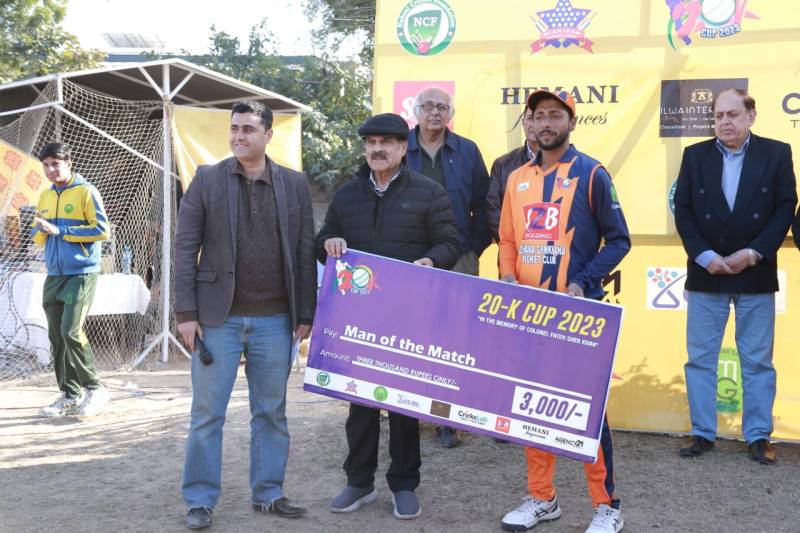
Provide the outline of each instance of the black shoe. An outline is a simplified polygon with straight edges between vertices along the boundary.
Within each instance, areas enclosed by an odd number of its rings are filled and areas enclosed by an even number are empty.
[[[255,510],[285,518],[298,518],[303,516],[307,513],[307,509],[293,504],[285,497],[281,497],[268,504],[258,503],[254,503],[253,506]]]
[[[687,446],[680,449],[679,454],[684,457],[698,457],[714,448],[714,442],[699,436],[690,437],[690,444]]]
[[[461,442],[460,436],[457,431],[449,427],[443,426],[439,426],[436,430],[437,436],[444,448],[453,448],[458,446]]]
[[[210,527],[212,522],[212,510],[206,507],[190,508],[186,514],[185,521],[186,527],[190,529],[202,529]]]
[[[775,462],[776,458],[776,453],[771,443],[766,439],[759,439],[749,445],[748,454],[751,459],[760,463],[761,464],[771,464]]]

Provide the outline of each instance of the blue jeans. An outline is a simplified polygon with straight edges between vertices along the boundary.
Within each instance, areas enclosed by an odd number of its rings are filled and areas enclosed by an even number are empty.
[[[204,326],[204,346],[213,357],[213,362],[207,366],[203,365],[196,353],[192,359],[192,377],[193,397],[182,488],[182,493],[188,508],[203,507],[214,508],[221,492],[222,442],[226,410],[237,374],[242,353],[246,356],[245,371],[248,382],[251,419],[250,464],[250,480],[253,503],[269,503],[283,496],[282,488],[289,449],[289,437],[285,413],[287,382],[290,368],[291,348],[291,327],[289,315],[254,317],[229,316],[220,327]]]
[[[737,294],[688,291],[687,341],[688,361],[684,367],[692,426],[691,434],[711,440],[715,440],[717,425],[716,401],[718,361],[723,337],[730,310],[730,302],[734,305],[736,326],[735,337],[742,369],[743,407],[742,420],[743,435],[748,444],[760,439],[768,439],[773,429],[772,410],[776,393],[776,373],[772,364],[774,337],[775,311],[775,293],[757,294]]]

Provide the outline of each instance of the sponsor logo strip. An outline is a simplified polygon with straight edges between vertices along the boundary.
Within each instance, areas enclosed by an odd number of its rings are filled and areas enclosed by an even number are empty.
[[[324,387],[328,390],[339,392],[348,396],[373,401],[378,401],[389,406],[395,405],[409,411],[427,414],[431,411],[431,399],[409,392],[401,391],[372,382],[353,378],[348,376],[331,372],[321,372],[310,367],[306,372],[304,383],[315,386],[320,386],[318,375],[325,373],[326,377],[321,380],[328,384]]]
[[[594,455],[592,451],[597,449],[599,445],[599,439],[574,434],[569,432],[542,426],[529,422],[512,419],[510,429],[508,433],[509,436],[547,446],[583,455]]]
[[[388,408],[396,407],[403,410],[424,415],[433,415],[460,425],[478,429],[482,431],[500,436],[509,436],[524,442],[532,442],[583,455],[593,455],[592,451],[599,445],[599,440],[593,438],[543,426],[527,421],[519,420],[457,404],[453,404],[429,398],[409,392],[383,387],[379,384],[330,372],[321,372],[310,367],[306,372],[304,382],[309,385],[318,386],[318,374],[327,374],[321,381],[328,382],[326,389],[339,392],[345,395],[371,401],[379,401]]]

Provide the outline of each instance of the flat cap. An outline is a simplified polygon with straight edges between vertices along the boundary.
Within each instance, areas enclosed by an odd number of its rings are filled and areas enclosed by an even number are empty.
[[[368,118],[357,130],[359,136],[363,138],[370,135],[391,136],[395,136],[405,140],[409,134],[409,128],[407,122],[399,115],[392,113],[384,113]]]

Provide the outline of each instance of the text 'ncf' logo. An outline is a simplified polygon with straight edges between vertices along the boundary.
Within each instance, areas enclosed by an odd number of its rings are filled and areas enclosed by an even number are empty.
[[[411,0],[403,9],[398,18],[396,27],[398,39],[405,50],[416,56],[431,56],[442,52],[450,43],[454,37],[456,26],[455,15],[451,7],[443,0]]]

